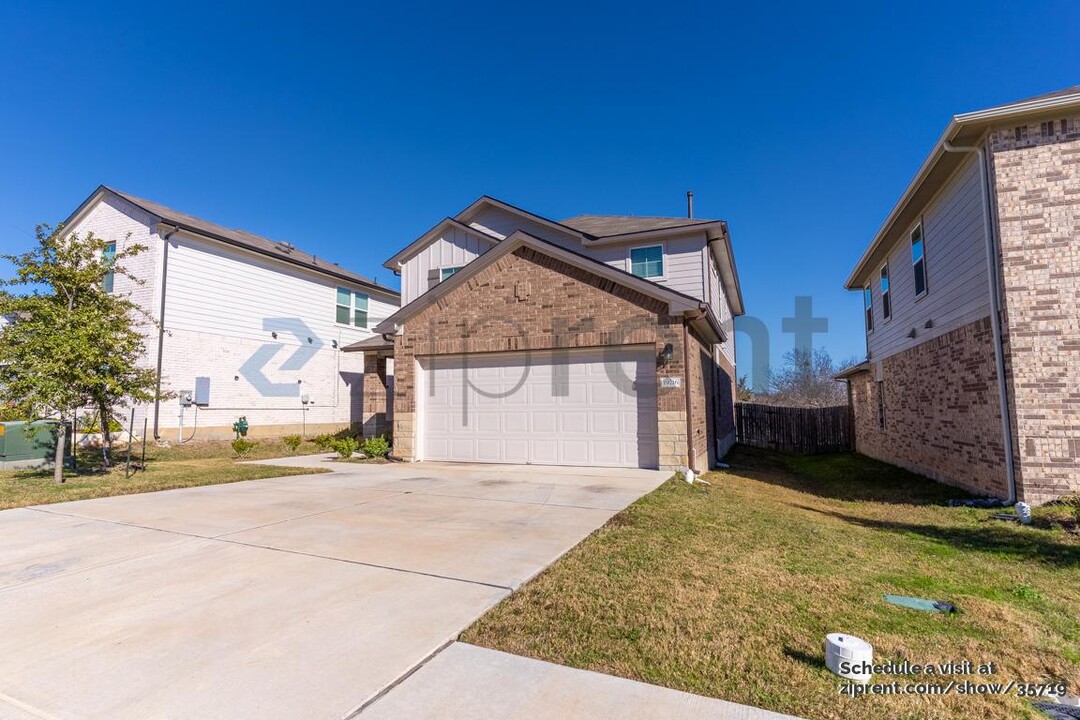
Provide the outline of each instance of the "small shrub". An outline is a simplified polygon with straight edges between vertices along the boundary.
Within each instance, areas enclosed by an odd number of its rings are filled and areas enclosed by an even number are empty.
[[[331,450],[336,440],[333,434],[327,433],[322,433],[312,438],[312,441],[320,451],[326,452]]]
[[[242,458],[247,455],[250,451],[256,447],[258,443],[239,436],[231,442],[231,447],[238,458]]]
[[[359,445],[355,438],[351,437],[346,437],[333,442],[333,448],[342,459],[348,459],[358,450]]]
[[[283,443],[291,454],[295,454],[299,449],[304,439],[299,435],[287,435],[282,438]]]
[[[372,437],[364,440],[360,446],[360,450],[365,456],[372,457],[384,457],[390,452],[390,444],[385,437],[380,436],[378,437]]]

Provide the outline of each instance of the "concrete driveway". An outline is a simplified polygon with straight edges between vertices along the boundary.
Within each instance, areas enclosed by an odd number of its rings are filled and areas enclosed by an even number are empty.
[[[329,464],[311,457],[278,461],[282,464],[320,464],[334,468],[333,474],[291,477],[0,511],[0,718],[345,718],[356,712],[427,660],[494,603],[563,554],[619,510],[665,481],[669,473],[633,470],[430,464],[390,465]]]

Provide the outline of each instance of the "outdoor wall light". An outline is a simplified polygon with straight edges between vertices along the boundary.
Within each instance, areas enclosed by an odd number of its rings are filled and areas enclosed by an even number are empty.
[[[275,331],[271,332],[272,338],[276,339],[278,336],[277,332]]]
[[[665,367],[671,363],[674,357],[674,349],[672,343],[666,343],[659,356],[660,364]]]

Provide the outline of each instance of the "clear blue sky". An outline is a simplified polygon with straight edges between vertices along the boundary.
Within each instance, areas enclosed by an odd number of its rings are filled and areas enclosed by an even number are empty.
[[[218,222],[291,242],[396,287],[396,281],[380,262],[445,216],[486,193],[557,219],[580,213],[683,215],[686,189],[695,190],[697,215],[729,220],[748,311],[769,323],[774,360],[791,347],[791,336],[781,333],[781,317],[792,314],[795,295],[813,296],[815,314],[829,318],[829,333],[817,339],[838,359],[865,354],[859,298],[841,288],[852,266],[952,115],[1080,83],[1080,7],[1075,3],[861,3],[829,9],[816,5],[647,3],[374,3],[321,10],[315,4],[96,3],[5,1],[0,11],[0,250],[28,248],[35,223],[60,221],[102,182]]]

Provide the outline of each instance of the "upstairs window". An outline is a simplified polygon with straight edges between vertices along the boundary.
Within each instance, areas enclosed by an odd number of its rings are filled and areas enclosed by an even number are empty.
[[[115,260],[116,252],[116,242],[111,242],[106,245],[103,251],[103,261],[110,268],[103,278],[102,285],[104,292],[108,293],[112,293],[114,288],[114,273],[112,266]]]
[[[633,275],[643,278],[659,278],[664,276],[663,255],[663,245],[658,245],[630,249],[630,270]]]
[[[888,321],[891,317],[891,301],[888,264],[882,266],[880,273],[880,287],[882,302],[882,308],[884,320]]]
[[[864,302],[865,318],[866,332],[869,333],[873,331],[873,313],[872,292],[871,288],[868,284],[864,289]]]
[[[364,328],[368,328],[368,297],[365,293],[353,292],[348,289],[339,287],[337,291],[336,314],[335,318],[337,323]]]
[[[915,297],[919,298],[926,294],[927,290],[927,279],[926,264],[924,250],[924,242],[923,231],[921,223],[915,227],[910,236],[911,246],[911,253],[914,278]]]
[[[457,266],[453,267],[446,267],[440,268],[440,277],[439,275],[440,282],[446,280],[453,275],[462,269],[462,266]]]

